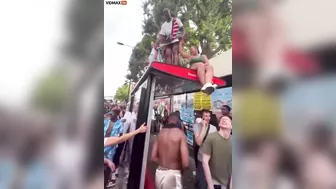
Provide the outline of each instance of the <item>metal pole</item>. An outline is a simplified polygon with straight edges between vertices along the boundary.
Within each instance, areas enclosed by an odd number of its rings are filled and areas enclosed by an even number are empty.
[[[147,123],[148,129],[146,133],[145,143],[143,155],[143,159],[141,173],[140,185],[140,189],[144,189],[145,178],[147,167],[148,151],[150,139],[151,129],[151,123],[153,110],[154,96],[155,88],[155,84],[156,80],[154,76],[151,75],[148,80],[151,83],[147,83],[147,88],[148,86],[150,91],[150,95],[148,111]]]
[[[132,81],[130,78],[129,83],[128,89],[129,87],[128,92],[128,97],[126,101],[126,107],[130,99],[130,95],[131,89],[130,91],[131,87]]]

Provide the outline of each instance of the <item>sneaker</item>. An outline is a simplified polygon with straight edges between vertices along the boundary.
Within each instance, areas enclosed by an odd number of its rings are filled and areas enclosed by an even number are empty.
[[[111,180],[106,187],[108,188],[112,187],[116,185],[116,180]]]
[[[208,84],[205,84],[201,90],[202,92],[208,94],[206,95],[211,95],[215,90],[216,89],[215,86],[210,83],[206,83]]]
[[[210,83],[206,83],[201,89],[201,91],[205,91],[207,88],[212,86],[212,84]]]
[[[218,85],[217,84],[213,84],[212,87],[215,89],[217,89]]]

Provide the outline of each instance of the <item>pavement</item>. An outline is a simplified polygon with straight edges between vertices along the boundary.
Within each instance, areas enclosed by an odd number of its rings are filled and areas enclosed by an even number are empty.
[[[184,173],[182,178],[183,184],[183,188],[188,189],[194,189],[195,187],[195,177],[193,173],[196,169],[195,167],[195,163],[193,155],[194,154],[192,149],[193,148],[189,147],[189,157],[190,155],[189,163],[190,161],[189,169]],[[112,189],[126,189],[127,182],[128,168],[119,168],[119,177],[115,186],[113,187],[110,188]],[[148,167],[153,176],[154,179],[155,177],[155,171],[158,165],[155,163],[151,161],[148,161]],[[156,135],[151,135],[150,139],[149,148],[149,154],[150,154],[152,147],[153,144],[156,137]]]

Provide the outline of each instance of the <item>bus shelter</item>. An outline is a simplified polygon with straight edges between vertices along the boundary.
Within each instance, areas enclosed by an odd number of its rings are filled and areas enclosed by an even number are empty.
[[[200,91],[201,87],[195,70],[158,62],[153,62],[145,72],[130,94],[132,94],[130,106],[136,108],[138,113],[137,112],[136,128],[139,128],[141,124],[147,122],[148,130],[146,134],[140,134],[134,137],[132,147],[132,151],[130,160],[128,184],[127,189],[144,189],[145,178],[147,165],[149,151],[150,135],[153,104],[154,99],[176,95],[196,92]],[[213,79],[213,83],[218,85],[219,88],[225,87],[227,83],[223,80],[215,77]],[[134,107],[134,97],[136,93],[140,93],[140,98],[138,104]]]

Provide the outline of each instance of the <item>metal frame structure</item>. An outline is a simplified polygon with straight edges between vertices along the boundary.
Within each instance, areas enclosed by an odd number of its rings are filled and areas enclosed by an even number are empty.
[[[140,79],[131,93],[132,97],[131,104],[134,104],[134,96],[137,91],[141,90],[141,94],[137,118],[136,128],[138,128],[142,125],[146,118],[148,129],[147,133],[138,135],[134,137],[129,171],[130,171],[127,189],[144,189],[145,180],[147,165],[150,136],[152,113],[154,99],[162,97],[195,92],[199,91],[201,87],[195,70],[157,62],[153,62]],[[185,87],[185,85],[189,85],[196,86],[193,88],[187,88],[183,90],[166,92],[168,94],[159,93],[157,89],[160,84],[163,80],[162,78],[168,79],[168,83],[174,79],[179,79],[177,83],[182,82],[187,82],[179,86]],[[212,82],[216,84],[220,87],[225,87],[226,82],[218,78],[214,78]],[[141,86],[147,81],[147,86],[142,88]],[[160,91],[167,89],[161,86]]]

